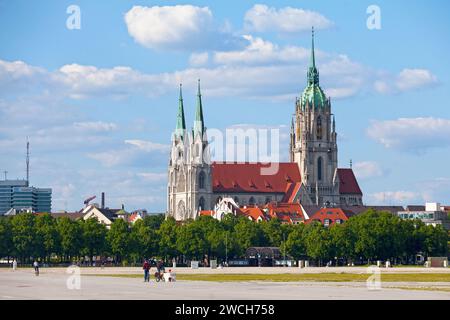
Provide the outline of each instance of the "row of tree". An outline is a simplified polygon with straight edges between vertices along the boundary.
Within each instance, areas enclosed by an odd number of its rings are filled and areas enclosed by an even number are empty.
[[[139,262],[145,257],[157,257],[169,261],[174,258],[178,261],[182,261],[207,257],[221,260],[244,257],[246,249],[253,246],[266,247],[279,247],[282,253],[294,259],[311,259],[319,262],[333,260],[345,263],[352,261],[358,263],[373,260],[400,260],[407,263],[412,261],[417,253],[421,253],[425,256],[442,256],[448,253],[448,233],[440,226],[427,226],[419,220],[402,220],[389,213],[370,210],[363,214],[352,217],[346,223],[325,227],[318,223],[293,225],[281,224],[279,220],[273,219],[267,222],[255,223],[245,218],[228,215],[221,221],[205,216],[183,224],[177,224],[173,218],[166,219],[161,215],[147,217],[131,225],[121,219],[114,220],[109,230],[95,219],[73,221],[67,217],[55,218],[47,214],[37,216],[29,213],[0,218],[0,257],[14,257],[23,263],[29,263],[32,258],[48,262],[59,262],[78,261],[85,257],[112,257],[117,262]]]

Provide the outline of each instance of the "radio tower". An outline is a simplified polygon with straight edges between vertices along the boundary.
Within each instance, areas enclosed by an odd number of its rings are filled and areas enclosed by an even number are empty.
[[[26,181],[28,187],[29,185],[29,145],[28,136],[27,138],[27,145],[26,162]]]

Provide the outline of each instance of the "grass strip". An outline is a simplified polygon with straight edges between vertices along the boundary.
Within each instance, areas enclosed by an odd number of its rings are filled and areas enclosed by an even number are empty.
[[[365,282],[371,274],[326,273],[320,273],[318,274],[177,274],[177,280],[200,281],[233,282],[256,281],[281,282],[313,281],[320,282]],[[398,273],[394,274],[381,274],[381,281],[390,282],[450,282],[450,273]],[[143,274],[90,274],[88,276],[116,277],[125,278],[142,278]]]

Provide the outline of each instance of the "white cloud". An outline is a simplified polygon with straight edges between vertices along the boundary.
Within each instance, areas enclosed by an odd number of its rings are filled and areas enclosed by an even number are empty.
[[[304,48],[292,46],[288,46],[281,48],[277,45],[258,37],[254,37],[250,35],[245,35],[242,37],[250,43],[242,50],[238,51],[223,51],[215,52],[213,59],[215,63],[223,65],[244,64],[249,65],[282,62],[286,62],[290,63],[304,61],[309,57],[311,51]]]
[[[437,84],[438,80],[436,76],[432,74],[430,70],[424,69],[410,69],[406,68],[401,71],[396,75],[388,75],[374,82],[374,87],[377,92],[384,94],[389,94],[402,92],[414,90],[424,88],[430,87]]]
[[[357,178],[362,179],[366,179],[375,177],[379,177],[384,175],[384,171],[383,170],[377,162],[371,161],[364,161],[360,162],[356,162],[353,166],[353,169]]]
[[[177,5],[173,6],[155,6],[151,7],[135,6],[125,14],[125,20],[130,36],[138,43],[146,47],[154,49],[189,50],[222,47],[232,47],[239,44],[233,35],[216,26],[211,10],[207,7],[200,7],[189,5]]]
[[[140,140],[125,140],[126,145],[127,144],[132,145],[143,151],[148,152],[158,151],[159,152],[166,152],[168,151],[170,147],[169,145],[156,143],[150,141]]]
[[[367,133],[369,137],[388,148],[417,153],[422,153],[429,149],[446,147],[450,146],[450,119],[427,117],[429,118],[400,118],[396,120],[378,121],[373,121],[367,130]]]
[[[78,129],[93,131],[102,131],[106,132],[116,130],[118,126],[114,123],[108,123],[100,121],[94,121],[88,122],[90,121],[86,122],[76,122],[74,123],[74,127]]]
[[[421,201],[422,199],[421,194],[417,192],[409,191],[387,191],[383,192],[379,192],[375,193],[369,195],[369,198],[374,200],[376,204],[385,204],[400,205],[404,205],[413,202]]]
[[[286,7],[278,9],[261,4],[256,4],[246,12],[244,19],[244,23],[247,30],[260,32],[271,31],[291,33],[308,30],[313,26],[318,29],[325,29],[330,27],[334,24],[324,16],[317,12],[290,7]]]
[[[195,67],[196,66],[201,66],[207,64],[209,59],[209,53],[207,52],[204,52],[200,53],[193,53],[190,55],[189,62],[190,65]]]
[[[138,173],[137,175],[147,181],[156,182],[154,181],[159,181],[167,179],[167,173],[156,173],[148,172],[144,172],[142,173]]]

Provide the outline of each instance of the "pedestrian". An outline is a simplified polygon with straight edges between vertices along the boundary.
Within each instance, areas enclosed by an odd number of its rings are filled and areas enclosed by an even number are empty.
[[[15,258],[13,261],[12,267],[14,272],[17,268],[17,262]]]
[[[35,271],[35,275],[38,276],[39,274],[39,265],[36,259],[33,264],[34,269]]]
[[[143,265],[144,275],[144,282],[149,282],[149,278],[150,266],[149,262],[146,260],[145,260]]]

